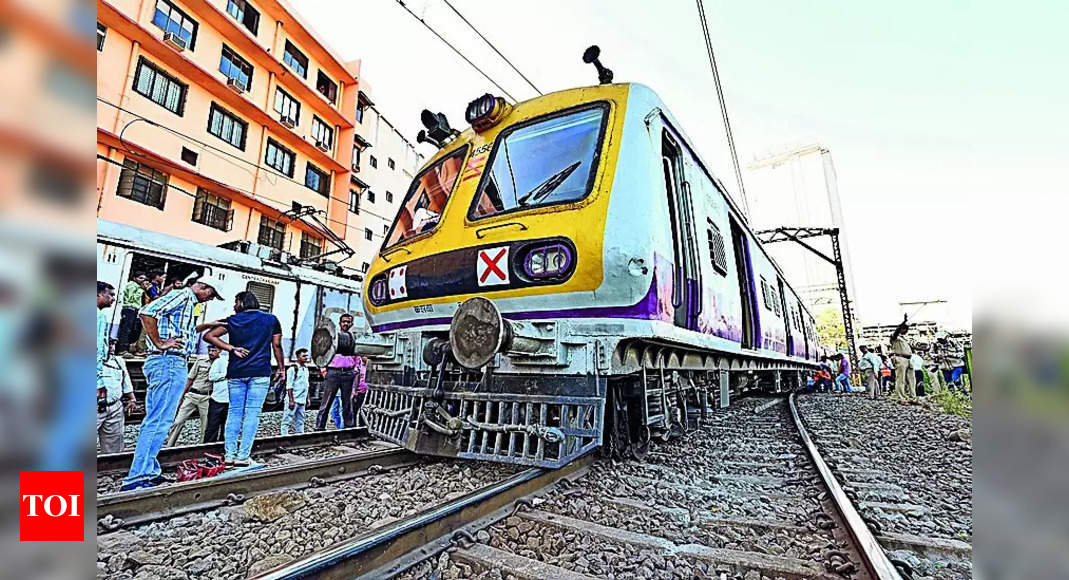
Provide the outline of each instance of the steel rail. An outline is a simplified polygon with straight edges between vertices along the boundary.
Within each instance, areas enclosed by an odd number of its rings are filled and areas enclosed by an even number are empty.
[[[327,444],[339,444],[367,439],[368,435],[366,427],[357,427],[348,429],[320,431],[313,431],[300,434],[282,436],[260,437],[255,440],[252,450],[253,454],[273,453],[301,447],[312,447]],[[201,458],[206,453],[223,454],[223,441],[212,443],[162,448],[157,458],[161,465],[176,465],[187,459]],[[125,470],[129,469],[134,453],[129,451],[121,453],[97,455],[97,473]]]
[[[796,395],[793,391],[789,396],[789,405],[793,420],[809,456],[822,479],[836,508],[842,517],[848,532],[857,546],[864,565],[873,579],[881,580],[902,580],[901,576],[871,532],[827,464],[822,457],[804,425],[796,405]]]
[[[234,498],[285,488],[300,489],[316,483],[348,479],[367,473],[375,466],[382,471],[415,464],[421,461],[420,456],[399,448],[339,456],[229,475],[225,472],[220,476],[152,488],[99,496],[97,502],[97,519],[110,515],[122,520],[124,525],[141,523],[174,517],[181,514],[215,508],[226,504]]]
[[[455,535],[464,535],[463,528],[472,524],[482,528],[510,514],[508,508],[518,500],[545,490],[571,475],[580,473],[594,463],[595,453],[589,453],[556,470],[537,468],[528,469],[500,482],[489,485],[464,496],[371,531],[345,542],[268,571],[256,578],[270,580],[304,578],[350,579],[360,577],[375,578],[392,576],[401,573],[410,565],[444,550]]]

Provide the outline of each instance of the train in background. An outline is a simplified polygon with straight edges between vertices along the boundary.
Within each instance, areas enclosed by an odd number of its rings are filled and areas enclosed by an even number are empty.
[[[111,323],[112,336],[116,337],[121,315],[121,292],[133,273],[164,272],[168,279],[183,278],[194,272],[207,277],[224,297],[224,301],[212,300],[197,307],[196,323],[224,318],[233,313],[233,298],[239,291],[251,291],[257,296],[263,309],[278,317],[283,330],[283,351],[289,360],[297,348],[312,346],[314,332],[337,335],[337,324],[342,313],[354,314],[354,332],[366,327],[360,295],[361,276],[338,276],[337,270],[329,271],[288,263],[285,256],[273,249],[246,242],[239,242],[228,247],[216,247],[98,218],[97,225],[97,279],[114,284],[120,297],[112,307],[105,311]],[[139,375],[139,359],[131,359],[131,375]],[[314,362],[321,365],[326,363],[321,352]],[[207,352],[203,342],[199,346],[200,352]]]
[[[441,116],[424,111],[425,139],[441,147],[414,179],[395,222],[367,275],[363,300],[371,333],[357,338],[357,350],[370,358],[369,393],[363,412],[372,434],[420,453],[556,468],[601,445],[613,456],[643,457],[653,438],[667,439],[683,432],[713,404],[727,405],[730,393],[753,388],[780,390],[799,385],[818,357],[814,319],[749,228],[744,217],[696,153],[681,126],[654,91],[640,84],[605,84],[553,93],[513,105],[489,94],[474,100],[465,112],[470,128],[459,134]]]

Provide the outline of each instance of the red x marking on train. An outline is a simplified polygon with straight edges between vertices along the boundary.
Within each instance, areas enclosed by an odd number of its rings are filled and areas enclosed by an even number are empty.
[[[489,285],[508,284],[509,280],[507,269],[507,256],[509,248],[507,247],[493,248],[478,251],[477,269],[478,283],[481,286]],[[498,264],[504,261],[504,269]]]

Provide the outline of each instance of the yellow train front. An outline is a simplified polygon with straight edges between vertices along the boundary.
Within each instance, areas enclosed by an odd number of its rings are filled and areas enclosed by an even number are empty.
[[[364,305],[372,333],[358,338],[357,351],[370,357],[369,392],[362,412],[372,434],[420,453],[556,467],[602,444],[606,431],[616,431],[621,440],[639,443],[686,425],[688,413],[722,377],[719,371],[755,365],[765,372],[796,374],[812,363],[811,320],[710,174],[705,170],[657,96],[643,85],[617,84],[562,91],[513,105],[487,94],[469,104],[466,117],[472,127],[461,133],[439,130],[432,138],[442,147],[414,179],[397,218],[365,280]],[[757,281],[777,283],[783,313],[765,318],[754,289]],[[665,146],[671,142],[677,168],[666,166]],[[703,231],[719,224],[716,248],[710,229],[708,246]],[[429,129],[442,120],[424,114]]]

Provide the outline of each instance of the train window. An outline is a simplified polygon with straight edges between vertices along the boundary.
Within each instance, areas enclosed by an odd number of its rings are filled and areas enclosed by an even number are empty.
[[[780,296],[776,290],[772,289],[770,292],[772,299],[772,305],[774,313],[777,317],[781,317]]]
[[[566,113],[545,117],[507,129],[497,139],[489,165],[490,169],[483,177],[469,213],[472,220],[531,207],[573,202],[584,198],[592,188],[606,117],[607,106],[597,105]]]
[[[273,302],[275,294],[275,289],[274,285],[253,281],[247,283],[247,291],[251,292],[256,297],[260,304],[262,311],[271,312],[273,307]]]
[[[417,175],[403,201],[400,210],[390,231],[386,238],[385,249],[398,243],[434,229],[437,225],[455,185],[468,149],[465,145],[451,153]]]
[[[770,289],[764,277],[760,277],[760,281],[764,307],[768,310],[772,310],[771,306]]]
[[[716,224],[712,220],[708,220],[709,229],[707,230],[708,236],[708,242],[711,262],[714,270],[725,276],[727,275],[727,264],[726,251],[723,236]]]

